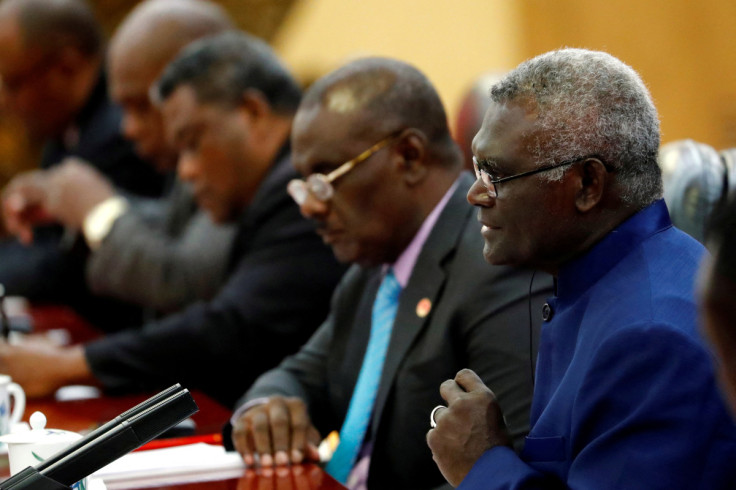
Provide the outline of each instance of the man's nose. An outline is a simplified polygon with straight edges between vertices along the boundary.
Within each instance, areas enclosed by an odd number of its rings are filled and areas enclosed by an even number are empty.
[[[144,125],[141,117],[138,116],[125,111],[122,118],[122,133],[125,138],[136,143],[141,138],[144,132]]]
[[[177,165],[177,172],[180,179],[184,181],[190,182],[194,181],[197,175],[199,166],[198,165],[198,159],[190,153],[185,151],[185,152],[180,153]]]
[[[329,210],[329,203],[318,199],[311,194],[311,192],[307,192],[306,198],[300,206],[300,212],[305,218],[316,219],[326,216]]]
[[[495,197],[493,197],[489,194],[488,190],[478,177],[467,192],[467,201],[471,204],[475,206],[489,207],[495,204]]]

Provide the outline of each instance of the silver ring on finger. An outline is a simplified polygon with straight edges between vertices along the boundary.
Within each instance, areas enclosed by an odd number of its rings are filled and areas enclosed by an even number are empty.
[[[430,415],[430,427],[432,428],[436,428],[437,424],[436,420],[435,419],[436,413],[441,409],[443,409],[448,408],[442,405],[437,405],[439,406],[434,407]]]

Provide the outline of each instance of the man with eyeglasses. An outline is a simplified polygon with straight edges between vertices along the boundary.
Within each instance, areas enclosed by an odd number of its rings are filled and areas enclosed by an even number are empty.
[[[630,67],[606,53],[566,48],[526,61],[492,88],[492,104],[473,143],[477,181],[468,193],[468,200],[478,208],[486,260],[493,264],[526,265],[555,275],[555,295],[545,304],[529,433],[520,456],[509,449],[509,437],[502,423],[505,408],[494,399],[494,389],[468,368],[439,386],[448,407],[437,409],[426,439],[440,470],[452,485],[464,489],[512,489],[571,488],[582,489],[735,488],[736,431],[719,396],[707,350],[697,332],[693,291],[695,274],[704,251],[700,244],[672,226],[662,195],[662,180],[657,162],[659,127],[656,110],[641,79]]]
[[[473,208],[464,199],[473,178],[463,171],[463,155],[450,136],[442,103],[427,77],[410,65],[392,59],[370,58],[352,62],[316,82],[308,91],[296,115],[292,135],[293,163],[304,178],[289,183],[289,192],[340,261],[354,264],[337,289],[329,318],[298,353],[258,379],[233,417],[233,443],[247,462],[270,466],[318,458],[316,447],[321,437],[338,430],[341,439],[326,469],[350,488],[434,488],[446,484],[423,443],[430,410],[441,401],[435,385],[464,365],[472,365],[495,390],[506,412],[513,440],[520,445],[527,428],[537,322],[532,326],[531,311],[540,311],[543,297],[550,292],[550,278],[507,267],[488,267],[480,253],[482,245]]]

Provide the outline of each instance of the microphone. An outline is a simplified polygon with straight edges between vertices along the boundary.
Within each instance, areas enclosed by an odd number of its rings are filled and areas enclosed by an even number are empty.
[[[138,404],[134,407],[124,412],[108,422],[94,430],[65,449],[65,451],[61,451],[48,459],[35,466],[40,473],[50,466],[55,464],[64,457],[64,454],[73,452],[84,446],[90,442],[102,436],[115,427],[123,422],[163,401],[172,395],[183,390],[180,384],[176,384]]]
[[[155,438],[199,410],[189,391],[177,384],[152,397],[115,418],[52,457],[34,467],[29,467],[0,484],[0,489],[4,490],[39,489],[57,490],[67,488],[102,467]]]

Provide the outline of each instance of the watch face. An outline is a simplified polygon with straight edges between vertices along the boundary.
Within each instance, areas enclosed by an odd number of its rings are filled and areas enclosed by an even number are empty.
[[[104,201],[91,210],[85,219],[83,225],[83,232],[86,240],[90,248],[94,249],[98,247],[110,231],[114,223],[121,215],[125,213],[128,207],[127,201],[122,196],[115,196]]]

